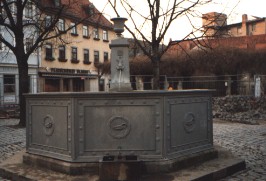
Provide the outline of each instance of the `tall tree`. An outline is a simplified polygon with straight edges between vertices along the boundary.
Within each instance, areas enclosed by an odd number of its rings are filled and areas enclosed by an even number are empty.
[[[0,36],[0,41],[9,49],[9,53],[12,52],[16,58],[19,76],[19,93],[20,115],[20,119],[19,126],[26,126],[26,101],[23,94],[29,92],[28,71],[28,59],[31,54],[45,43],[45,41],[58,38],[64,43],[64,39],[61,36],[78,24],[93,15],[93,7],[90,3],[83,7],[87,9],[87,13],[82,15],[83,19],[76,19],[76,24],[68,27],[63,30],[59,29],[58,22],[60,17],[64,16],[69,18],[74,17],[78,13],[77,8],[80,7],[80,0],[7,0],[1,0],[0,9],[0,25],[1,31],[7,33],[9,36]],[[26,39],[32,39],[31,45],[26,48]],[[12,37],[11,41],[6,37]]]
[[[183,17],[187,17],[193,27],[193,24],[191,18],[196,16],[201,18],[201,14],[197,11],[199,7],[211,2],[211,0],[146,0],[142,1],[140,6],[139,2],[127,0],[107,0],[112,7],[116,13],[119,18],[120,14],[118,11],[118,6],[121,5],[124,13],[125,11],[128,18],[133,25],[133,29],[126,25],[125,27],[135,40],[141,39],[143,42],[137,41],[136,42],[146,56],[148,56],[152,63],[153,69],[153,89],[159,89],[160,66],[160,62],[161,58],[166,51],[170,47],[166,46],[162,46],[164,38],[171,25],[179,18]],[[187,35],[184,39],[197,37],[195,33],[199,28],[194,28],[194,30]],[[146,10],[141,7],[146,7]],[[179,26],[181,28],[183,27]]]

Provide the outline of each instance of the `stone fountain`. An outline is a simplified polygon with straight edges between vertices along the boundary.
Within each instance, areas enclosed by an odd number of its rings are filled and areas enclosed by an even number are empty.
[[[217,156],[217,152],[213,149],[213,141],[211,95],[213,91],[207,90],[157,91],[132,91],[129,79],[128,42],[120,36],[124,29],[125,18],[113,18],[115,29],[119,37],[110,43],[111,53],[111,92],[48,93],[30,94],[25,95],[27,104],[27,132],[26,153],[23,158],[25,163],[44,166],[54,170],[71,174],[80,174],[90,172],[95,172],[99,173],[101,180],[135,180],[141,174],[149,173],[166,172],[182,168],[207,159],[211,159]]]

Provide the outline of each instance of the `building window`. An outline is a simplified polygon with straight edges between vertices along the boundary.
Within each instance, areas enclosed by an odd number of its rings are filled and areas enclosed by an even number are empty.
[[[9,8],[8,6],[10,12],[12,15],[16,15],[17,14],[17,10],[16,1],[14,0],[6,0],[6,1],[9,5],[8,4]],[[1,0],[0,3],[0,14],[3,18],[4,20],[7,16],[7,14],[3,6],[3,4]]]
[[[4,46],[2,42],[0,40],[0,51],[4,49]],[[0,31],[0,38],[4,38],[2,36],[2,33]],[[1,28],[0,30],[1,31]]]
[[[3,14],[2,14],[4,10],[3,9],[1,2],[0,4],[0,15],[3,16]]]
[[[105,89],[105,80],[104,79],[100,79],[99,82],[99,91],[104,91]]]
[[[70,91],[70,79],[66,78],[64,78],[63,81],[63,90],[64,92],[69,91]]]
[[[73,78],[73,91],[77,92],[81,92],[84,91],[84,80],[79,78]]]
[[[83,25],[83,37],[88,38],[89,37],[88,26]]]
[[[25,8],[25,17],[28,18],[32,18],[33,16],[33,6],[32,2],[28,1]]]
[[[4,75],[4,93],[15,93],[15,75]]]
[[[242,29],[240,25],[238,28],[237,26],[237,34],[241,34],[242,33]]]
[[[65,31],[65,23],[63,19],[59,19],[58,23],[58,27],[59,31]]]
[[[55,78],[51,79],[47,78],[45,80],[45,92],[59,92],[60,90],[60,79],[53,79]]]
[[[71,23],[71,28],[72,26],[71,31],[71,35],[77,36],[78,35],[77,32],[77,27],[75,23]]]
[[[33,90],[34,92],[34,88],[32,86],[32,81],[30,81],[34,78],[29,75],[28,78],[28,84],[29,82],[28,87],[29,93],[34,93]]]
[[[103,39],[104,41],[108,41],[108,31],[104,30],[103,31]]]
[[[100,39],[99,36],[99,32],[98,28],[94,28],[94,32],[93,30],[94,34],[94,38],[95,40],[99,40]]]
[[[53,53],[53,48],[51,44],[46,44],[45,53],[46,56],[45,57],[46,60],[54,60],[53,55],[52,51]]]
[[[59,7],[61,4],[60,0],[54,0],[54,3],[56,7]]]
[[[252,28],[251,26],[252,32],[255,31],[256,31],[256,24],[252,24]]]
[[[71,59],[72,63],[78,63],[77,54],[77,48],[76,47],[72,47],[71,50]]]
[[[65,55],[65,46],[64,45],[60,45],[59,48],[59,55],[58,59],[59,61],[63,61],[63,62],[67,61]]]
[[[51,24],[52,20],[51,16],[46,16],[45,21],[45,27],[48,28]]]
[[[107,62],[109,57],[108,56],[108,52],[104,52],[104,62]]]
[[[17,14],[17,10],[16,1],[14,0],[8,0],[5,2],[9,3],[9,9],[11,13],[11,14],[16,15]]]
[[[6,13],[3,6],[1,2],[0,3],[0,15],[4,18],[6,18]]]
[[[88,49],[84,49],[84,64],[90,64],[89,57],[89,50]]]
[[[28,52],[31,48],[33,45],[33,39],[31,38],[26,38],[25,44],[26,48],[26,52]]]
[[[99,63],[99,51],[94,51],[94,62],[95,64]]]

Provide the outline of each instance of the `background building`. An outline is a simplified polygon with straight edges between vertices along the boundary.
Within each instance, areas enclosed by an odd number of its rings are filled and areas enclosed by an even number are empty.
[[[69,32],[62,36],[62,38],[67,44],[63,43],[57,39],[52,40],[45,43],[41,50],[41,62],[39,70],[39,88],[40,92],[52,92],[79,91],[100,91],[107,90],[109,80],[108,76],[102,76],[98,65],[110,60],[110,54],[109,41],[115,38],[115,34],[113,31],[113,24],[105,18],[88,0],[80,0],[77,6],[67,12],[64,12],[58,23],[58,29],[64,31],[65,29],[74,25],[81,19],[85,17],[85,15],[91,14],[90,18],[87,19],[73,28]],[[52,18],[52,12],[46,12],[46,19]]]
[[[68,10],[62,13],[56,27],[56,31],[64,31],[68,28],[74,26],[70,31],[66,33],[61,37],[44,42],[43,46],[32,53],[28,59],[29,85],[30,93],[45,92],[49,92],[53,91],[57,92],[70,91],[92,91],[107,90],[109,80],[108,76],[102,75],[100,68],[102,63],[110,60],[110,54],[109,41],[115,37],[112,23],[105,18],[88,0],[70,0],[77,3],[72,3]],[[0,106],[15,105],[19,103],[19,76],[16,58],[11,50],[5,46],[3,42],[0,42]],[[54,11],[47,9],[41,13],[29,0],[24,9],[23,18],[27,23],[34,19],[34,15],[39,14],[43,15],[43,22],[48,25],[51,19],[54,18]],[[33,29],[26,29],[24,35],[25,47],[20,47],[26,50],[32,46],[35,38]],[[0,27],[0,34],[4,39],[12,44],[15,42],[13,34],[4,27]],[[65,3],[69,3],[69,0],[42,0],[41,2],[48,6],[59,7]],[[11,2],[10,5],[11,14],[15,17],[17,12],[16,3]],[[0,12],[1,18],[6,17],[6,12],[1,7]],[[81,23],[79,22],[84,19]]]
[[[203,32],[204,32],[206,36],[213,38],[216,36],[229,37],[237,37],[242,36],[259,35],[266,34],[266,19],[265,17],[261,18],[262,17],[248,16],[247,14],[243,14],[242,17],[242,22],[227,25],[227,15],[220,13],[215,12],[211,12],[203,15],[202,18]]]
[[[212,37],[213,36],[220,36],[226,34],[228,34],[222,30],[222,26],[223,27],[227,26],[227,15],[222,13],[212,12],[201,15],[203,16],[202,17],[202,21],[203,29],[204,36]]]
[[[18,68],[16,58],[12,51],[7,47],[5,46],[3,42],[0,41],[0,106],[12,106],[19,103],[19,88],[18,84],[19,80]],[[35,51],[29,58],[28,62],[29,66],[29,89],[30,93],[36,93],[37,91],[37,85],[38,69],[40,57],[39,51]],[[12,44],[16,43],[15,42],[12,34],[7,28],[3,27],[0,26],[0,36],[4,37],[6,41],[7,41]],[[15,10],[15,4],[13,3],[10,8]],[[4,15],[4,11],[0,11],[1,16],[3,17]],[[28,43],[25,47],[20,47],[27,49],[27,48]],[[12,15],[15,16],[15,12],[12,12]],[[25,37],[27,37],[27,33],[25,33]],[[4,20],[8,22],[8,19]]]

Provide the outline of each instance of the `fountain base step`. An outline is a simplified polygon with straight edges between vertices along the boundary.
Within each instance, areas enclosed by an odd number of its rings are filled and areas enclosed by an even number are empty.
[[[236,157],[226,150],[220,147],[215,147],[218,151],[218,158],[201,163],[193,165],[185,169],[180,169],[182,170],[167,173],[163,173],[145,174],[139,175],[141,181],[159,181],[182,180],[203,180],[201,181],[218,180],[224,178],[237,172],[245,169],[245,161]],[[29,180],[54,180],[63,181],[67,180],[71,181],[78,180],[82,180],[99,181],[99,175],[98,171],[99,167],[95,168],[97,173],[85,173],[81,175],[71,175],[58,172],[50,170],[49,166],[52,167],[57,164],[57,160],[53,159],[52,161],[44,157],[38,157],[39,162],[44,162],[47,166],[46,168],[42,167],[38,167],[22,163],[22,156],[25,155],[25,150],[18,153],[0,164],[0,176],[14,181]],[[65,162],[66,165],[70,164]],[[61,167],[65,167],[62,164]],[[76,168],[78,168],[77,165],[76,163]],[[83,163],[78,163],[81,165]],[[85,170],[89,171],[90,170],[84,169]],[[48,161],[50,161],[48,165]],[[138,179],[134,180],[137,181]]]
[[[218,157],[218,153],[216,149],[211,149],[205,151],[169,160],[170,159],[162,159],[155,161],[144,161],[138,160],[137,156],[123,156],[122,158],[118,158],[118,156],[106,156],[98,162],[93,163],[89,162],[88,163],[68,162],[51,158],[46,157],[27,153],[23,155],[23,162],[28,165],[34,166],[38,166],[50,169],[51,170],[71,175],[77,175],[89,173],[99,173],[104,178],[112,178],[118,176],[120,173],[121,169],[126,169],[128,170],[127,174],[129,178],[137,173],[137,175],[154,173],[166,173],[182,169],[210,160],[214,159]]]
[[[105,156],[101,162],[100,160],[99,167],[99,177],[101,181],[115,181],[113,180],[122,181],[122,180],[133,181],[140,180],[142,164],[142,162],[137,159],[137,156],[133,156],[129,155],[131,156]]]

